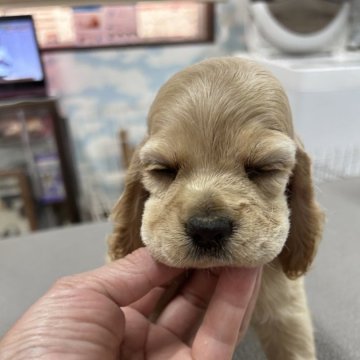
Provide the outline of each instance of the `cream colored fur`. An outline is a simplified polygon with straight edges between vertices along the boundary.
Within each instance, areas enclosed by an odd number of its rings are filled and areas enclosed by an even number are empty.
[[[235,58],[220,58],[208,60],[190,67],[173,76],[160,90],[149,112],[147,136],[134,153],[126,179],[125,191],[113,210],[114,231],[109,240],[109,256],[111,260],[124,256],[138,247],[146,245],[156,259],[172,266],[191,268],[208,268],[214,266],[252,266],[265,265],[260,294],[254,315],[253,322],[269,359],[316,359],[311,322],[305,295],[302,276],[308,269],[314,257],[321,234],[323,216],[314,199],[309,158],[294,133],[287,98],[278,81],[269,73],[252,61]],[[192,216],[221,216],[231,220],[233,232],[222,248],[215,252],[199,253],[186,232],[186,225]]]
[[[276,261],[272,264],[264,267],[262,282],[252,321],[268,359],[274,360],[279,359],[305,360],[310,359],[316,359],[312,324],[310,314],[307,305],[303,277],[293,280],[289,280],[283,272],[279,263]]]

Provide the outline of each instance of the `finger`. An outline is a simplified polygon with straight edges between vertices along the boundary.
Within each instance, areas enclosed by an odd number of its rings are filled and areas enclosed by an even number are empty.
[[[166,329],[162,328],[157,325],[152,323],[145,317],[132,308],[130,307],[123,308],[126,319],[126,330],[121,348],[121,354],[120,359],[144,359],[145,357],[149,360],[182,360],[191,358],[190,348],[185,345],[174,335],[168,332]]]
[[[159,313],[176,294],[179,288],[184,282],[188,276],[188,272],[186,272],[173,279],[168,283],[153,289],[142,298],[129,305],[132,308],[136,310],[146,317],[153,315],[157,318]],[[158,312],[155,315],[154,311]]]
[[[121,307],[131,304],[144,296],[151,290],[168,282],[185,270],[173,268],[157,262],[153,259],[146,248],[140,248],[124,258],[108,264],[95,270],[85,273],[68,277],[62,280],[62,284],[71,288],[84,288],[93,290],[105,295]]]
[[[157,287],[149,291],[145,296],[131,304],[128,306],[130,307],[143,315],[143,316],[148,317],[153,311],[159,301],[164,294],[166,290],[166,288],[162,287]]]
[[[121,348],[121,355],[119,359],[143,359],[147,341],[148,341],[150,326],[151,325],[148,319],[134,309],[130,307],[123,307],[122,310],[126,319],[126,327],[122,341]]]
[[[168,330],[185,342],[191,339],[198,327],[199,323],[202,319],[209,302],[217,283],[218,277],[208,270],[197,270],[191,278],[183,287],[180,292],[169,304],[164,310],[158,319],[157,324]]]
[[[193,347],[193,358],[203,358],[208,360],[217,359],[231,359],[235,348],[239,331],[244,318],[245,313],[254,292],[258,269],[252,269],[226,268],[221,272],[217,286],[201,325],[194,340]]]
[[[248,328],[250,324],[251,318],[254,311],[257,300],[258,295],[261,283],[262,275],[262,267],[261,267],[258,272],[256,278],[254,289],[254,290],[251,297],[250,302],[247,308],[240,328],[237,340],[237,345],[245,335]]]

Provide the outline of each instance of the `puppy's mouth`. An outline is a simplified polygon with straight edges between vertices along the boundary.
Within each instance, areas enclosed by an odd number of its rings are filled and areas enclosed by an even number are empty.
[[[210,258],[220,260],[225,263],[230,257],[227,245],[234,231],[234,224],[232,220],[225,216],[215,216],[209,217],[197,216],[193,216],[185,223],[185,231],[190,244],[187,256],[196,262],[201,261],[205,258]]]

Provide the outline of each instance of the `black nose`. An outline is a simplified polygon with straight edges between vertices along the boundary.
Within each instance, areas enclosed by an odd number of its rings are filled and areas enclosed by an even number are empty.
[[[233,223],[229,218],[225,217],[206,217],[192,216],[186,224],[186,233],[191,239],[194,245],[204,249],[209,249],[219,247],[221,247],[228,237],[229,238],[233,231]]]

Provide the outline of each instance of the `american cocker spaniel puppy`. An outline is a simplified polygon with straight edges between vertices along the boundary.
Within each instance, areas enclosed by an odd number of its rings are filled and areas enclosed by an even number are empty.
[[[315,255],[322,231],[323,215],[314,198],[309,158],[294,132],[288,100],[279,82],[268,72],[253,61],[237,58],[218,58],[204,61],[175,74],[159,91],[149,111],[147,136],[133,154],[126,180],[125,191],[113,210],[114,231],[109,240],[109,258],[113,260],[124,256],[145,244],[156,259],[171,266],[189,268],[207,268],[217,266],[235,266],[250,267],[265,264],[259,296],[252,320],[268,359],[299,359],[310,360],[316,358],[311,320],[306,300],[302,275],[308,270]]]

